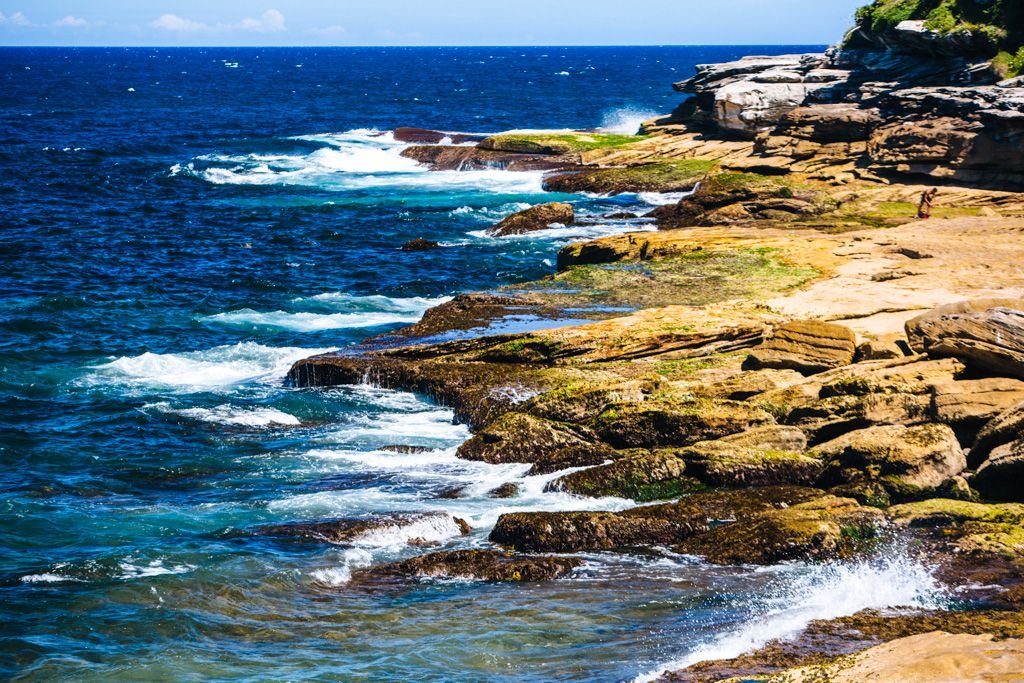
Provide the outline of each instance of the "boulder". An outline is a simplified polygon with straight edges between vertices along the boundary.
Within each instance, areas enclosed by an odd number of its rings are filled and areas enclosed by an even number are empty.
[[[457,455],[461,458],[497,464],[512,463],[534,463],[541,462],[561,450],[571,446],[583,446],[595,440],[582,428],[576,428],[516,412],[510,412],[503,415],[458,447]]]
[[[1008,443],[1024,434],[1024,402],[1010,408],[991,420],[979,431],[968,455],[968,465],[973,468],[980,466],[994,449]]]
[[[856,336],[852,330],[843,326],[814,320],[789,322],[777,328],[773,336],[752,351],[744,364],[744,368],[755,369],[773,368],[795,370],[804,374],[813,374],[852,363],[856,350]]]
[[[571,204],[560,202],[553,202],[532,207],[510,215],[488,231],[488,235],[497,237],[511,235],[518,235],[545,229],[554,224],[569,225],[574,222],[574,210]]]
[[[670,545],[707,528],[706,518],[700,508],[682,502],[669,505],[636,508],[619,513],[605,512],[530,512],[502,514],[488,538],[493,542],[523,552],[572,552],[610,550],[656,545]]]
[[[1024,300],[990,300],[972,301],[941,307],[906,322],[906,330],[911,346],[916,352],[925,353],[932,357],[956,357],[971,366],[995,375],[1024,378]]]
[[[432,553],[397,562],[362,570],[354,578],[354,583],[386,579],[420,578],[462,579],[497,582],[525,582],[546,581],[564,577],[583,564],[583,560],[578,558],[546,556],[523,556],[496,550],[480,549],[469,549]]]
[[[417,238],[406,242],[401,246],[401,250],[409,252],[416,251],[423,251],[435,249],[441,247],[438,242],[421,238]]]
[[[443,143],[457,145],[472,142],[481,142],[486,136],[473,134],[446,132],[413,127],[397,127],[392,134],[396,141],[405,143],[434,145]]]
[[[858,346],[856,354],[856,361],[861,362],[866,361],[885,360],[902,358],[907,355],[904,348],[905,342],[901,346],[901,342],[891,339],[885,339],[881,340],[872,340],[865,342]]]
[[[675,453],[663,451],[641,451],[640,453],[618,459],[611,463],[568,474],[549,483],[545,490],[567,492],[592,497],[615,496],[641,502],[672,499],[701,486],[700,482],[684,476],[685,464]]]
[[[513,482],[507,482],[487,492],[489,497],[500,499],[508,499],[517,497],[520,492],[520,484]]]
[[[1013,440],[994,448],[971,480],[971,484],[983,497],[996,500],[1024,501],[1024,435],[1020,435]]]
[[[895,497],[911,497],[935,489],[966,468],[966,459],[953,431],[948,425],[924,424],[911,427],[899,425],[877,426],[854,431],[818,446],[812,451],[827,464],[822,481],[827,485],[873,481],[879,482]]]
[[[1024,381],[1008,378],[987,378],[985,379],[956,381],[936,384],[934,392],[934,406],[936,417],[939,421],[959,427],[976,430],[1003,412],[1024,400]]]
[[[561,422],[584,423],[593,420],[611,404],[627,401],[643,401],[645,393],[651,386],[642,382],[610,382],[606,383],[594,382],[580,383],[570,382],[554,390],[543,393],[531,399],[521,406],[520,410],[538,417]]]
[[[694,387],[693,391],[704,397],[734,400],[744,400],[763,393],[786,388],[803,381],[805,376],[793,370],[763,369],[765,370],[745,371],[720,381]]]
[[[599,415],[593,426],[602,439],[616,448],[655,448],[669,446],[686,446],[700,441],[711,440],[774,422],[771,415],[754,405],[743,402],[706,399],[669,398],[665,399],[613,404]]]
[[[862,507],[855,500],[828,496],[822,497],[782,509],[769,511],[717,527],[686,539],[675,548],[678,552],[699,555],[716,564],[771,564],[795,560],[830,560],[848,557],[864,550],[872,544],[879,534],[878,525],[883,519],[882,513],[875,509]]]
[[[402,533],[403,528],[417,529],[421,527],[433,527],[439,535],[448,536],[468,535],[472,528],[462,519],[443,513],[394,513],[361,518],[345,518],[305,521],[259,526],[251,532],[257,535],[285,537],[304,541],[342,545],[357,543],[368,536],[378,533]],[[410,544],[420,539],[409,537]]]
[[[598,466],[615,460],[622,456],[623,451],[618,451],[603,443],[582,443],[562,448],[546,455],[543,460],[535,461],[527,475],[551,474],[563,470],[573,468]]]
[[[821,459],[803,454],[807,444],[806,436],[797,428],[789,426],[769,425],[713,441],[700,442],[678,452],[678,457],[685,461],[687,474],[710,486],[732,486],[811,485],[817,482],[823,470]]]

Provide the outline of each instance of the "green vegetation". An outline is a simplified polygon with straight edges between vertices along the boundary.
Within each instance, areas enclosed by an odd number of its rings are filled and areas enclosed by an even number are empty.
[[[1000,50],[1005,50],[1009,60],[1015,60],[1015,56],[1024,58],[1019,51],[1024,43],[1024,5],[1018,0],[990,0],[986,3],[975,0],[877,0],[872,4],[858,9],[855,20],[860,27],[875,32],[891,30],[903,21],[914,20],[924,21],[927,28],[943,35],[953,35],[972,36],[978,39],[976,47],[986,50],[992,57]],[[1010,75],[1024,70],[1024,64],[1017,63],[1017,68],[1005,72]]]
[[[1024,72],[1024,47],[1022,47],[1014,54],[1004,51],[999,52],[992,61],[993,66],[998,74],[1004,78],[1011,78],[1020,75]]]
[[[699,182],[716,166],[717,162],[703,159],[689,159],[678,161],[650,163],[622,168],[609,168],[573,173],[556,174],[545,181],[545,190],[571,193],[587,191],[602,194],[617,194],[625,192],[666,192],[690,190]]]
[[[536,154],[550,154],[554,155],[614,148],[631,144],[644,140],[650,136],[594,133],[517,133],[501,134],[489,137],[480,144],[481,148],[500,151]]]

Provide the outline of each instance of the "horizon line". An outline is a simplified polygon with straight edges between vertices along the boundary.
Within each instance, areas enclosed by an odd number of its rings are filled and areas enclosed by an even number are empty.
[[[0,49],[128,49],[362,49],[375,49],[386,48],[397,49],[420,48],[450,48],[463,49],[496,48],[524,49],[646,47],[662,48],[669,47],[817,47],[830,45],[833,43],[709,43],[613,44],[580,44],[519,45],[507,44],[451,45],[439,44],[391,45],[386,44],[374,45],[318,45],[314,44],[294,45],[151,45],[8,45],[0,45]]]

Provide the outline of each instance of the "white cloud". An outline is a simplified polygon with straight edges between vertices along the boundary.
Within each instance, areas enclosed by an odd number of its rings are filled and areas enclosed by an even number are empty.
[[[81,27],[86,26],[89,22],[82,18],[72,15],[68,15],[65,17],[55,22],[54,25],[60,27]]]
[[[211,28],[205,24],[184,18],[177,15],[168,13],[162,15],[157,19],[150,23],[150,26],[168,31],[184,33],[208,31]]]
[[[237,27],[242,30],[253,31],[261,33],[268,33],[281,32],[286,30],[285,23],[285,17],[281,12],[275,9],[269,9],[262,13],[258,19],[250,18],[244,18]]]
[[[20,27],[25,26],[29,26],[31,22],[29,20],[20,10],[10,15],[6,15],[0,11],[0,26],[15,26]]]

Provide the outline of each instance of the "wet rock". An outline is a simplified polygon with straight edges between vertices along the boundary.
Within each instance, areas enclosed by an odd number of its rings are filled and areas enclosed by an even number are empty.
[[[575,219],[573,206],[567,203],[559,202],[553,202],[532,207],[515,213],[509,216],[487,231],[490,236],[497,236],[518,235],[545,229],[554,224],[571,225]]]
[[[820,498],[783,509],[771,511],[717,527],[683,541],[675,548],[680,552],[699,555],[716,564],[771,564],[793,560],[827,560],[852,556],[870,546],[878,536],[877,524],[883,519],[881,512],[872,508],[861,507],[855,500],[825,496]]]
[[[978,433],[975,441],[968,454],[967,462],[970,467],[976,468],[984,462],[995,448],[1009,443],[1024,433],[1024,402],[1010,408],[988,422]]]
[[[596,419],[595,429],[602,439],[616,448],[654,448],[670,446],[687,446],[697,442],[716,439],[774,422],[772,416],[755,406],[745,402],[680,398],[613,404]]]
[[[852,363],[856,349],[856,336],[850,329],[839,325],[812,320],[790,322],[777,328],[773,336],[750,353],[743,367],[755,370],[769,368],[795,370],[804,374],[813,374]]]
[[[404,445],[386,445],[379,448],[380,451],[402,454],[416,454],[434,451],[434,448],[422,446]]]
[[[642,502],[677,498],[683,494],[702,487],[699,481],[684,476],[685,463],[672,452],[659,451],[651,452],[644,451],[637,454],[621,458],[612,463],[591,468],[566,475],[548,484],[547,490],[567,492],[592,497],[615,496]]]
[[[604,215],[604,218],[612,220],[628,220],[638,218],[637,214],[630,212],[622,211],[624,212],[615,212]]]
[[[709,486],[766,486],[786,484],[797,485],[814,485],[825,467],[820,459],[804,454],[807,443],[806,436],[796,427],[769,425],[713,441],[700,442],[677,452],[679,457],[685,461],[688,474]]]
[[[919,426],[907,427],[900,425],[878,426],[857,430],[817,446],[813,452],[827,464],[822,480],[828,485],[850,484],[865,481],[877,481],[895,498],[920,497],[934,490],[966,468],[966,459],[953,430],[947,425],[925,424]]]
[[[507,482],[488,492],[489,497],[500,499],[508,499],[517,497],[520,492],[520,484],[513,482]]]
[[[591,444],[585,443],[560,449],[546,456],[544,460],[535,462],[529,471],[528,475],[549,474],[571,468],[598,466],[622,457],[623,451],[617,451],[606,444],[598,443]]]
[[[401,246],[401,250],[408,252],[432,250],[441,247],[438,242],[421,238],[417,238],[406,242]]]
[[[413,127],[400,127],[393,130],[393,136],[396,141],[405,143],[434,145],[444,143],[458,145],[470,142],[480,142],[487,136],[462,133],[453,133]]]
[[[412,159],[427,166],[436,171],[477,171],[482,170],[537,171],[562,170],[572,165],[562,158],[536,154],[524,154],[483,149],[479,147],[432,144],[430,145],[412,145],[402,151],[401,156]]]
[[[997,375],[1024,378],[1024,300],[979,300],[944,306],[910,320],[906,325],[907,335],[913,349],[933,357],[955,357],[969,365]]]
[[[619,513],[605,512],[538,512],[502,514],[489,537],[492,542],[524,552],[571,552],[620,549],[644,546],[673,544],[696,532],[707,528],[706,519],[699,508],[682,503],[654,507],[659,509],[637,508]]]
[[[568,447],[586,445],[596,440],[582,428],[577,428],[511,411],[500,417],[460,446],[457,452],[458,457],[470,460],[482,461],[494,464],[515,463],[536,463],[545,461],[552,455]]]
[[[474,549],[437,552],[364,570],[354,579],[361,582],[385,579],[414,578],[463,579],[496,582],[529,582],[554,580],[568,575],[584,562],[580,558],[544,556],[528,556],[487,549]]]
[[[259,526],[252,530],[253,534],[263,536],[278,536],[314,542],[347,545],[373,534],[394,532],[399,533],[402,528],[421,523],[432,524],[442,528],[450,525],[453,535],[465,535],[470,533],[472,529],[465,520],[442,513],[397,513],[361,518],[347,518],[305,521]]]

